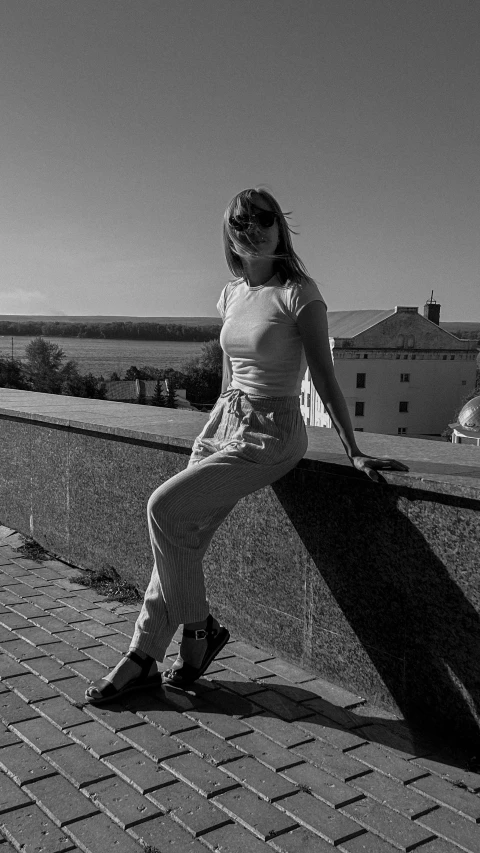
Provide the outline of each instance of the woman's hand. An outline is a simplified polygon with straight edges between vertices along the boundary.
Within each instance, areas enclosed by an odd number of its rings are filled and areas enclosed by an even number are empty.
[[[379,470],[388,470],[407,471],[410,469],[405,464],[393,459],[372,457],[364,454],[360,454],[351,457],[351,462],[355,468],[365,474],[372,480],[376,482],[381,482],[382,478],[378,473]]]

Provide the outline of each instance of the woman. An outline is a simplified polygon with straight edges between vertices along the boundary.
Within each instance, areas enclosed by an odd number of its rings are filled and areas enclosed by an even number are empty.
[[[306,432],[299,405],[300,384],[308,362],[313,381],[352,464],[371,479],[379,480],[378,469],[409,470],[396,460],[371,458],[358,449],[344,398],[335,378],[329,344],[325,302],[293,248],[287,221],[277,201],[263,189],[247,189],[236,195],[227,208],[224,220],[224,241],[227,264],[237,278],[225,286],[217,306],[224,322],[220,339],[224,354],[222,393],[203,431],[195,441],[188,467],[156,489],[148,503],[149,530],[155,563],[129,651],[111,673],[87,689],[86,700],[95,704],[118,697],[145,684],[155,673],[179,624],[185,625],[179,655],[171,670],[163,673],[162,682],[186,689],[202,674],[229,639],[229,633],[209,613],[201,561],[214,533],[240,498],[281,478],[301,460],[307,448]]]

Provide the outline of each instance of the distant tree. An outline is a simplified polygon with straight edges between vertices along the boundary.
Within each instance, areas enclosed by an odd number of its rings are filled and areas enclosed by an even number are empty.
[[[218,340],[214,339],[203,343],[201,354],[185,363],[182,368],[184,372],[184,385],[188,400],[194,404],[204,406],[212,406],[220,394],[221,389],[223,358],[223,352]]]
[[[161,380],[157,380],[151,402],[151,406],[162,407],[166,407],[166,401],[165,397],[163,393],[163,384]]]
[[[111,373],[110,377],[110,381],[121,381],[121,378],[119,374],[115,371]]]
[[[25,347],[25,371],[31,390],[49,393],[58,394],[62,393],[62,388],[65,382],[74,377],[78,372],[74,361],[66,361],[66,356],[64,352],[59,346],[48,341],[41,337],[36,337]]]
[[[175,409],[178,408],[178,400],[176,392],[176,386],[173,380],[170,379],[165,381],[167,393],[166,401],[165,405],[166,407]]]
[[[140,378],[139,371],[139,370],[135,365],[131,365],[127,370],[125,373],[124,379],[127,381],[133,381]]]
[[[25,377],[23,367],[20,361],[9,359],[0,359],[0,387],[16,389],[28,389],[28,384]]]

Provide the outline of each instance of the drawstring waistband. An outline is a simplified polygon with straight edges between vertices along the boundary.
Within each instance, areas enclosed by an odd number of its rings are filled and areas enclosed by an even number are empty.
[[[241,410],[240,397],[244,396],[248,399],[247,395],[240,389],[233,388],[229,387],[226,391],[221,394],[221,397],[228,400],[228,406],[227,410],[229,414],[236,414],[240,416],[243,414]]]

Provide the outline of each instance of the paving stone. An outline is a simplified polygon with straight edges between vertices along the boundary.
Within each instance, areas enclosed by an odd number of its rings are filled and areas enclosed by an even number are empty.
[[[279,802],[276,807],[285,811],[298,822],[302,824],[315,833],[319,835],[330,844],[337,845],[364,832],[361,826],[347,816],[325,804],[315,797],[303,791]]]
[[[186,830],[168,816],[161,816],[147,821],[129,829],[129,834],[138,839],[148,850],[172,853],[205,853],[205,847],[200,841],[188,834]],[[146,848],[142,847],[142,851]]]
[[[409,851],[433,838],[435,834],[400,814],[380,804],[369,798],[365,798],[359,802],[344,807],[342,811],[351,817],[364,827],[402,850]],[[423,820],[431,816],[426,816]]]
[[[265,667],[247,660],[238,656],[231,656],[220,660],[223,667],[251,680],[264,679],[268,680],[273,674],[268,671]]]
[[[318,740],[295,747],[291,751],[292,755],[300,757],[345,782],[350,781],[371,772],[370,768],[359,762],[354,760],[351,756],[355,754],[356,750],[345,753],[338,748],[334,747],[327,743]]]
[[[27,673],[23,675],[18,675],[6,681],[7,685],[27,703],[55,697],[55,692],[43,681],[37,676],[32,673]]]
[[[79,724],[84,724],[86,720],[85,714],[63,697],[57,697],[44,701],[36,702],[33,706],[39,713],[60,729],[68,729]]]
[[[5,652],[18,661],[28,660],[35,658],[41,658],[45,656],[44,652],[22,639],[13,639],[6,642],[2,642],[2,651]]]
[[[19,675],[23,675],[28,673],[28,669],[24,666],[5,654],[0,654],[0,680],[2,680]]]
[[[184,731],[176,735],[175,739],[184,746],[186,746],[202,758],[216,765],[239,759],[239,753],[232,745],[203,728],[196,728],[189,731]]]
[[[143,848],[110,819],[104,814],[97,814],[92,817],[80,820],[66,826],[64,832],[86,853],[120,853],[144,853]]]
[[[14,846],[16,850],[22,853],[63,853],[74,848],[72,841],[34,804],[25,808],[3,815],[0,819],[0,828],[7,838]]]
[[[193,689],[187,692],[180,691],[176,688],[171,688],[167,685],[164,685],[162,689],[162,700],[170,707],[176,710],[180,713],[187,713],[191,710],[197,708],[204,703],[201,697],[196,694]]]
[[[304,720],[296,721],[296,725],[308,734],[328,743],[341,750],[349,750],[366,742],[365,737],[344,729],[343,727],[338,726],[332,721],[321,715],[316,715]]]
[[[121,751],[127,748],[127,744],[99,723],[91,721],[82,725],[78,725],[69,730],[70,738],[75,741],[88,750],[97,758],[102,758]]]
[[[148,798],[160,808],[164,813],[168,813],[173,819],[177,821],[195,837],[202,835],[230,822],[228,816],[213,804],[211,800],[207,800],[183,782],[176,782],[175,784],[165,786],[149,794]]]
[[[58,607],[58,603],[51,598],[51,597],[39,590],[31,590],[27,593],[23,591],[23,599],[30,604],[27,605],[22,602],[22,611],[19,607],[15,606],[15,609],[22,613],[26,617],[31,619],[41,615],[38,611],[41,610],[43,614],[50,612]],[[29,612],[26,611],[30,608]]]
[[[280,853],[332,853],[332,847],[320,837],[304,827],[298,827],[278,837],[271,842],[271,846]]]
[[[46,647],[52,644],[56,644],[58,641],[56,637],[41,627],[37,627],[30,625],[31,627],[15,629],[15,633],[20,637],[35,646],[45,648],[48,654],[49,652]]]
[[[305,708],[273,690],[266,690],[261,693],[255,695],[255,702],[267,711],[276,715],[285,721],[290,722],[296,721],[306,717],[311,717],[312,713],[310,709]]]
[[[57,617],[55,610],[47,615],[37,616],[31,617],[31,621],[40,627],[51,633],[60,632],[65,632],[67,627],[66,623],[64,621]]]
[[[31,627],[30,622],[21,615],[12,611],[8,611],[0,615],[0,625],[11,630],[14,630],[20,628],[26,628]],[[7,639],[12,639],[12,637],[7,635]]]
[[[91,647],[95,647],[102,648],[97,639],[91,637],[74,627],[70,628],[63,626],[63,630],[57,631],[55,635],[57,639],[62,641],[78,650],[87,649]]]
[[[365,702],[365,697],[360,696],[337,685],[332,684],[319,678],[308,681],[307,689],[336,706],[344,708],[354,707]]]
[[[350,710],[333,705],[320,697],[315,697],[301,703],[319,714],[336,723],[341,727],[345,729],[353,729],[358,728],[361,722],[358,717],[358,707]],[[304,693],[309,693],[307,684],[301,686]],[[361,705],[360,710],[364,707]]]
[[[70,595],[65,591],[58,588],[58,592],[54,597],[62,604],[72,607],[78,611],[83,613],[90,610],[93,610],[95,606],[87,598],[75,595]]]
[[[19,736],[23,740],[39,753],[42,754],[48,750],[63,746],[70,744],[69,739],[58,729],[41,716],[36,718],[12,724],[12,728]]]
[[[48,760],[52,767],[69,780],[76,788],[82,788],[94,782],[109,778],[113,775],[113,771],[81,746],[72,743],[71,745],[45,752],[44,757]]]
[[[105,641],[105,637],[112,636],[112,628],[103,625],[92,619],[82,622],[78,629],[79,630],[86,635],[96,639],[101,638],[103,643]]]
[[[34,570],[36,575],[43,578],[47,580],[57,580],[61,577],[60,573],[56,570],[47,566],[42,566]]]
[[[377,772],[373,772],[353,781],[352,785],[367,796],[413,820],[438,807],[434,802],[411,788]]]
[[[11,745],[15,743],[19,743],[21,741],[16,734],[10,731],[0,722],[0,748]]]
[[[17,784],[21,786],[28,782],[33,782],[54,775],[55,771],[46,759],[38,755],[33,749],[23,742],[6,746],[0,750],[0,768],[12,778]]]
[[[299,787],[282,776],[269,769],[252,757],[249,756],[227,764],[222,768],[225,773],[268,802],[274,802],[297,792]]]
[[[302,764],[284,771],[282,775],[293,782],[299,787],[309,792],[334,808],[340,808],[348,804],[362,799],[363,795],[353,787],[311,764]]]
[[[66,667],[48,657],[44,657],[33,660],[26,661],[25,665],[33,672],[38,675],[46,682],[50,684],[62,679],[62,680],[74,676],[74,674]]]
[[[304,759],[293,752],[273,742],[259,732],[253,731],[254,732],[236,738],[231,742],[233,747],[237,750],[252,756],[267,767],[277,772],[296,765],[303,763]]]
[[[86,715],[99,722],[114,733],[135,727],[143,725],[143,721],[139,717],[127,710],[119,704],[112,701],[111,703],[105,703],[97,706],[90,704],[85,704],[83,710]],[[85,693],[85,684],[83,689]]]
[[[159,732],[160,731],[150,724],[143,724],[143,725],[123,731],[121,735],[124,740],[124,746],[131,745],[138,749],[146,755],[156,761],[161,762],[168,758],[172,758],[180,755],[185,752],[185,748],[172,738]]]
[[[266,689],[262,683],[250,681],[244,676],[236,672],[224,668],[219,672],[209,677],[212,686],[226,687],[229,690],[241,696],[250,696],[260,692]]]
[[[128,749],[125,751],[105,758],[103,762],[119,776],[143,794],[151,792],[165,785],[180,784],[171,774],[148,757],[134,749]]]
[[[404,735],[387,726],[379,724],[369,724],[355,729],[358,735],[368,741],[387,747],[388,749],[400,751],[401,755],[404,759],[414,758],[420,754],[426,754],[432,750],[427,746],[422,744],[421,740],[416,735]]]
[[[81,652],[76,652],[77,656],[81,654],[83,659],[78,661],[68,662],[68,668],[81,677],[90,683],[102,678],[108,674],[109,670],[108,668],[88,658]]]
[[[55,643],[44,645],[41,648],[49,655],[62,664],[68,664],[86,661],[88,660],[87,656],[81,651],[63,642],[57,640]]]
[[[444,761],[434,756],[416,758],[412,761],[412,765],[419,767],[428,772],[442,777],[454,783],[461,782],[474,792],[480,792],[480,773],[470,771],[458,766],[456,758],[453,755],[451,764]]]
[[[117,628],[117,625],[124,625],[127,621],[122,617],[116,615],[109,610],[103,607],[96,607],[88,612],[88,619],[93,619],[104,625],[113,625]]]
[[[16,638],[16,634],[9,628],[0,625],[0,644],[2,644]]]
[[[53,615],[67,624],[73,624],[86,622],[90,622],[90,613],[87,615],[78,611],[67,605],[59,606],[58,603],[51,600],[54,608]]]
[[[426,795],[439,805],[444,805],[450,808],[475,822],[480,823],[480,797],[455,785],[441,778],[434,776],[429,776],[415,781],[409,788],[419,790]]]
[[[197,726],[196,721],[189,718],[174,710],[160,698],[161,693],[146,691],[141,692],[143,693],[129,694],[121,700],[122,706],[131,710],[135,710],[139,717],[151,723],[157,727],[163,732],[170,735],[193,729]]]
[[[340,845],[339,849],[345,853],[395,853],[398,849],[377,836],[373,835],[369,832],[365,832],[365,834],[357,837]],[[431,849],[431,845],[436,843],[435,842],[428,842],[419,849],[424,853],[437,853],[436,849]],[[455,851],[452,850],[448,853],[458,853],[458,849]]]
[[[9,725],[26,720],[32,720],[40,715],[31,706],[12,691],[7,692],[0,694],[0,718],[5,725]]]
[[[119,655],[118,651],[102,644],[98,646],[88,648],[84,647],[85,654],[93,660],[106,666],[110,669],[117,665],[119,661]],[[95,642],[92,638],[91,643]]]
[[[73,703],[81,706],[85,706],[85,692],[87,685],[84,679],[77,676],[70,672],[68,678],[55,681],[55,689]]]
[[[349,751],[348,755],[352,761],[354,760],[362,763],[367,766],[403,783],[406,784],[423,777],[427,775],[427,771],[422,769],[387,750],[379,747],[371,743],[367,743]]]
[[[263,800],[250,791],[243,788],[238,788],[215,797],[215,803],[230,816],[252,832],[257,836],[265,841],[294,828],[297,824],[296,820]]]
[[[418,819],[416,822],[420,827],[424,827],[424,832],[431,832],[457,845],[469,853],[478,853],[480,846],[480,827],[475,823],[454,812],[450,809],[443,807],[439,807],[438,809]]]
[[[126,654],[129,649],[130,643],[130,639],[117,632],[113,634],[110,633],[108,636],[102,636],[102,641],[105,645],[121,654]],[[108,627],[111,629],[111,626]]]
[[[269,654],[263,650],[257,648],[251,645],[241,641],[231,641],[225,648],[230,654],[242,657],[254,663],[258,663],[273,659],[274,655]]]
[[[225,792],[238,787],[238,783],[231,779],[219,769],[202,760],[196,754],[188,753],[162,762],[163,767],[196,790],[205,797],[209,798],[217,794]]]
[[[189,718],[195,721],[208,730],[218,736],[226,740],[241,735],[246,734],[251,731],[251,727],[246,723],[222,714],[214,705],[205,705],[187,712]]]
[[[48,778],[25,785],[25,790],[36,802],[52,821],[60,827],[79,819],[88,817],[98,813],[99,808],[62,776],[57,774]]]
[[[22,597],[18,595],[12,592],[7,588],[2,588],[0,591],[0,603],[11,606],[22,603]]]
[[[86,787],[86,792],[94,804],[102,809],[113,820],[124,829],[159,815],[158,808],[136,791],[122,779],[116,776],[109,779],[94,783]]]
[[[289,725],[284,721],[262,713],[248,717],[248,725],[255,730],[260,732],[276,743],[286,748],[296,746],[303,743],[312,741],[312,735],[301,730],[294,726]]]
[[[30,799],[17,784],[8,777],[5,772],[0,772],[0,815],[27,806],[32,803]]]
[[[233,719],[238,719],[247,717],[251,715],[260,713],[262,711],[256,703],[247,697],[241,697],[226,689],[219,687],[208,694],[208,701],[212,706],[216,706],[223,714],[227,715]],[[264,691],[255,695],[263,695]]]

